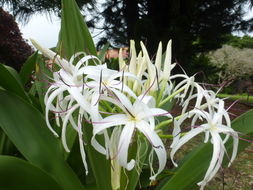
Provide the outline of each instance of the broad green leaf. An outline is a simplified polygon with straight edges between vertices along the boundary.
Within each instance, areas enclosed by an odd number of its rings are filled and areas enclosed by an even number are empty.
[[[212,147],[211,142],[207,144],[203,144],[198,147],[192,152],[187,155],[187,160],[186,158],[180,167],[176,170],[174,175],[169,179],[161,184],[164,184],[159,186],[155,189],[160,190],[166,190],[170,189],[177,190],[187,190],[191,189],[191,190],[200,188],[195,184],[202,180],[207,169],[209,165],[212,155]],[[233,129],[243,134],[253,136],[253,129],[252,125],[253,121],[253,110],[242,115],[233,121],[232,124]],[[238,154],[251,144],[240,140]],[[231,155],[232,149],[232,140],[230,139],[226,144],[228,155]],[[223,167],[227,167],[228,160],[226,158],[223,163]]]
[[[25,102],[17,96],[9,92],[4,90],[0,90],[0,125],[4,131],[10,139],[27,160],[33,164],[49,173],[49,175],[53,176],[58,183],[66,190],[72,189],[79,190],[83,189],[82,184],[74,173],[64,160],[64,158],[60,144],[59,140],[53,136],[47,127],[43,116],[39,111],[30,105]]]
[[[29,99],[26,93],[25,92],[20,79],[16,71],[10,67],[6,66],[2,64],[0,64],[0,86],[1,86],[5,89],[14,93],[22,98],[27,101],[29,101]]]
[[[62,0],[62,13],[61,28],[59,36],[58,47],[59,54],[65,56],[69,59],[74,53],[82,51],[86,52],[88,54],[96,55],[96,49],[93,41],[87,26],[82,15],[81,14],[79,9],[75,1],[76,0]]]
[[[4,132],[1,128],[0,130],[0,155],[14,155],[18,153],[16,152],[18,152],[16,148],[5,133]]]
[[[44,112],[45,109],[44,96],[46,93],[48,85],[49,82],[46,82],[52,80],[48,78],[53,78],[53,71],[52,73],[46,65],[45,62],[42,58],[43,57],[39,57],[37,60],[36,65],[36,74],[35,72],[36,79],[34,82],[35,94],[37,94],[38,95],[41,109]]]
[[[110,164],[110,160],[107,160],[105,156],[96,151],[92,146],[90,142],[91,142],[92,134],[92,125],[91,125],[87,123],[87,124],[84,125],[84,138],[87,145],[85,146],[87,155],[88,155],[89,165],[89,170],[92,170],[96,180],[97,190],[111,190],[111,183],[110,170],[111,172]],[[98,141],[102,142],[102,135],[97,137],[96,137]]]
[[[52,190],[62,190],[62,189],[56,181],[46,173],[40,169],[29,163],[21,159],[9,156],[0,156],[0,189],[5,190],[19,190],[21,189],[26,190],[24,189],[30,190],[28,189],[45,190],[47,189]]]
[[[36,62],[38,57],[38,52],[37,52],[33,54],[26,60],[26,61],[23,65],[20,71],[19,75],[21,79],[23,85],[25,85],[29,80],[32,74],[32,73],[35,69]]]

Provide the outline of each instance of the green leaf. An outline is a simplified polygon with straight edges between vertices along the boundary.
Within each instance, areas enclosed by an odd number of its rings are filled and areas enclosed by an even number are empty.
[[[129,157],[134,159],[136,160],[138,159],[139,160],[138,167],[139,170],[143,169],[143,166],[148,163],[145,162],[150,152],[150,146],[146,139],[141,137],[142,136],[136,136],[138,139],[138,143],[130,148],[130,152]],[[121,179],[121,183],[120,190],[131,190],[135,189],[138,184],[139,179],[142,172],[143,171],[137,171],[135,167],[133,170],[129,171],[125,170],[125,172],[124,173],[122,168]],[[138,157],[140,158],[137,158],[137,149],[138,151]],[[150,177],[149,175],[148,179],[149,181],[149,177]],[[149,174],[150,176],[150,171]]]
[[[47,171],[49,175],[53,176],[58,183],[66,190],[72,189],[79,190],[83,189],[81,182],[79,181],[77,177],[71,169],[66,163],[63,155],[59,140],[54,137],[48,129],[45,122],[43,115],[36,109],[30,105],[25,102],[17,96],[9,92],[4,90],[0,90],[0,125],[9,138],[28,161],[35,165],[43,170]]]
[[[29,101],[29,99],[26,93],[25,92],[20,79],[17,73],[13,68],[6,66],[2,64],[0,64],[0,86],[1,86],[5,89],[14,93],[22,98],[27,101]]]
[[[106,159],[105,155],[103,155],[98,152],[93,148],[91,144],[92,132],[92,125],[91,125],[87,123],[84,127],[84,138],[87,145],[85,146],[89,161],[91,168],[93,172],[94,177],[95,176],[97,188],[99,190],[110,190],[112,189],[111,184],[111,179],[110,175],[111,173],[110,162],[111,161]],[[95,138],[98,140],[98,141],[103,143],[102,136],[102,135]]]
[[[62,190],[62,189],[56,181],[46,173],[40,169],[25,161],[14,157],[6,156],[0,156],[0,189],[7,190],[33,189],[40,190],[50,189],[51,190]]]
[[[185,159],[183,163],[178,169],[172,177],[161,185],[156,188],[158,190],[166,190],[170,189],[177,190],[181,190],[198,189],[196,183],[202,180],[207,169],[209,165],[212,155],[212,147],[211,142],[207,144],[203,144],[198,147],[192,152],[187,155],[187,159]],[[253,110],[242,115],[238,118],[232,122],[232,127],[234,130],[246,135],[253,135],[253,129],[252,125],[253,121]],[[239,146],[238,153],[242,152],[246,147],[251,144],[243,141],[240,141]],[[233,144],[232,138],[226,144],[228,155],[231,155]],[[225,167],[227,167],[228,160],[224,158],[223,165]]]
[[[82,51],[86,52],[88,54],[96,55],[96,49],[93,41],[87,26],[82,15],[81,14],[79,9],[75,1],[76,0],[62,0],[62,13],[61,28],[59,36],[58,46],[59,54],[65,56],[69,59],[74,53]]]
[[[98,57],[103,63],[105,60],[105,56],[109,46],[109,43],[106,43],[100,51]]]
[[[33,54],[26,60],[26,61],[22,67],[19,74],[20,77],[23,85],[25,85],[29,80],[32,74],[32,73],[35,69],[36,62],[38,57],[38,52],[37,52]]]

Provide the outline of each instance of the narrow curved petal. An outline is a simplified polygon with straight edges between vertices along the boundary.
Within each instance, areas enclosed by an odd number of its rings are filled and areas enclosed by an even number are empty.
[[[128,111],[133,112],[132,107],[133,107],[131,102],[130,102],[129,98],[128,98],[122,93],[116,90],[113,90],[113,91],[119,100],[120,102]]]
[[[68,91],[71,95],[82,108],[84,110],[88,113],[90,112],[90,105],[88,101],[87,101],[85,96],[81,94],[81,91],[74,87],[68,87],[67,89]]]
[[[113,88],[114,88],[118,90],[123,90],[121,91],[125,92],[129,95],[135,98],[137,98],[136,94],[125,84],[123,85],[123,89],[122,87],[122,83],[121,82],[118,84],[112,84],[109,86],[109,90],[110,88],[113,92]]]
[[[180,139],[178,141],[172,148],[170,155],[171,159],[173,164],[177,167],[177,165],[174,161],[174,156],[177,150],[187,142],[194,137],[205,130],[206,130],[206,128],[200,127],[196,128],[195,128],[190,131]]]
[[[105,118],[100,121],[93,124],[94,128],[93,131],[93,135],[95,135],[108,128],[114,126],[125,125],[128,121],[128,119],[126,115],[124,114],[114,114],[116,115],[112,115]]]
[[[203,180],[197,184],[201,186],[201,189],[203,189],[207,182],[209,182],[212,178],[218,171],[221,165],[221,162],[220,162],[223,158],[225,148],[222,143],[222,141],[218,133],[214,132],[211,132],[213,143],[213,153],[211,161],[208,169]]]
[[[107,155],[107,153],[106,148],[105,148],[100,144],[98,142],[95,137],[96,135],[105,130],[108,128],[115,126],[122,125],[127,123],[127,117],[123,114],[116,114],[118,115],[107,116],[109,117],[105,118],[99,122],[98,123],[98,124],[93,125],[93,136],[91,140],[91,143],[94,148],[99,152],[105,155]]]
[[[137,123],[136,128],[144,134],[147,138],[151,144],[153,149],[155,150],[158,159],[159,165],[159,166],[158,170],[155,175],[151,176],[150,179],[151,180],[155,180],[156,176],[161,173],[164,168],[165,168],[167,157],[166,151],[164,145],[162,141],[159,137],[155,131],[150,128],[149,128],[148,124],[142,121]]]
[[[66,151],[66,152],[70,152],[70,151],[67,145],[66,138],[66,130],[69,119],[72,114],[79,106],[78,104],[77,104],[73,106],[68,112],[65,117],[63,121],[62,130],[61,137],[63,146]],[[77,129],[74,129],[78,131],[78,127]]]
[[[129,163],[128,160],[128,149],[131,142],[131,140],[133,133],[135,129],[134,123],[130,123],[132,124],[128,124],[125,126],[124,127],[120,136],[120,138],[118,148],[118,154],[117,158],[119,162],[120,166],[121,165],[128,170],[130,170],[134,167],[135,163],[135,160],[131,159]]]
[[[59,93],[63,92],[65,89],[60,88],[58,89],[53,92],[52,93],[49,97],[46,103],[46,109],[45,113],[46,119],[46,123],[48,127],[57,138],[58,136],[58,135],[54,130],[51,125],[49,121],[49,116],[48,116],[51,105],[53,100],[57,97]]]
[[[82,130],[81,125],[77,128],[79,129],[78,133],[79,139],[80,150],[82,161],[86,172],[86,176],[88,173],[88,166],[86,160],[86,156],[84,148],[84,144],[82,134]]]

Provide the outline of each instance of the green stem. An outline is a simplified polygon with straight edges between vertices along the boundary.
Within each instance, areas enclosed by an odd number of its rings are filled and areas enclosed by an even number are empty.
[[[191,110],[187,112],[172,119],[167,120],[160,122],[157,126],[156,124],[155,130],[161,129],[162,128],[166,125],[168,125],[174,121],[172,120],[178,120],[179,119],[186,114],[188,114]],[[203,103],[202,107],[201,105],[199,109],[206,109],[208,105],[206,102],[204,105]]]
[[[170,135],[166,134],[168,135],[162,134],[160,134],[159,137],[163,139],[173,139],[173,135]]]
[[[162,106],[174,97],[185,89],[185,87],[183,87],[173,93],[169,96],[163,100],[159,103],[158,107],[161,107]]]
[[[165,89],[166,85],[166,81],[164,80],[163,79],[162,87],[157,98],[157,103],[161,101],[163,93]]]
[[[173,139],[174,138],[173,135],[168,134],[164,135],[166,134],[159,134],[159,137],[163,139]],[[180,133],[180,136],[183,136],[187,133]]]
[[[108,112],[112,112],[112,108],[106,101],[102,101],[103,105],[105,105],[105,106],[108,110]]]

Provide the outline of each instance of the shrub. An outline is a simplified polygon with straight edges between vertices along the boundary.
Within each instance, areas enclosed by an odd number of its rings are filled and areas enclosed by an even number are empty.
[[[219,77],[221,82],[227,80],[236,80],[249,77],[253,74],[253,49],[245,48],[241,49],[227,45],[223,45],[222,48],[207,53],[208,58],[209,57],[212,64],[213,65],[219,68],[225,68],[219,73]]]

